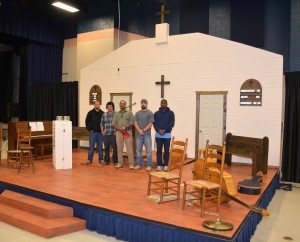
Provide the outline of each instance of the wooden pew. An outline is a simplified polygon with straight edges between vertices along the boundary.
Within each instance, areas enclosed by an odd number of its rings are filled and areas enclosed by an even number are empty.
[[[85,128],[87,127],[82,127],[72,126],[72,138],[73,140],[77,140],[79,143],[80,141],[81,140],[89,141],[89,131]],[[78,146],[79,148],[79,144],[78,142]]]
[[[226,136],[226,154],[225,161],[231,166],[231,161],[232,155],[240,156],[250,158],[252,159],[252,176],[256,175],[258,171],[262,171],[264,175],[267,174],[268,164],[268,157],[269,141],[268,137],[261,138],[263,139],[231,135],[233,134],[229,133]]]

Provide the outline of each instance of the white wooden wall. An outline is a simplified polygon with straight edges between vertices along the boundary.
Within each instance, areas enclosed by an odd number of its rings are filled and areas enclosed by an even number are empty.
[[[134,113],[140,109],[140,100],[144,98],[148,99],[148,108],[154,112],[160,107],[160,86],[154,83],[160,80],[161,75],[165,75],[165,81],[171,81],[170,85],[165,85],[165,97],[168,101],[170,107],[175,113],[176,120],[173,135],[178,139],[189,138],[188,157],[194,157],[195,143],[196,97],[196,91],[228,91],[227,101],[227,131],[237,135],[261,138],[268,135],[270,141],[269,152],[269,165],[278,166],[280,162],[280,148],[281,126],[283,57],[279,55],[252,47],[230,41],[198,33],[181,35],[169,36],[169,43],[155,44],[155,39],[149,39],[133,41],[114,51],[81,70],[80,93],[80,125],[84,126],[85,115],[94,106],[90,106],[88,96],[90,88],[95,84],[99,85],[103,92],[102,107],[105,111],[105,103],[110,100],[110,93],[127,92],[133,92],[133,102],[138,102],[133,108]],[[251,78],[257,79],[262,85],[263,95],[261,107],[251,107],[239,106],[240,88],[244,81]],[[233,161],[252,162],[238,158]]]

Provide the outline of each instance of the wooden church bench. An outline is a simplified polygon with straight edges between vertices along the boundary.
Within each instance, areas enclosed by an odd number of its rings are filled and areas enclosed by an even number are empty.
[[[227,164],[231,165],[232,155],[240,156],[250,158],[252,159],[252,176],[256,175],[258,171],[262,171],[264,175],[267,174],[268,164],[268,157],[269,141],[268,137],[263,137],[262,139],[258,138],[247,137],[232,135],[231,133],[227,133],[226,138],[226,156],[225,161],[226,159]]]
[[[72,140],[77,140],[78,142],[78,148],[79,146],[79,141],[82,140],[89,141],[89,131],[84,127],[82,127],[72,126]]]

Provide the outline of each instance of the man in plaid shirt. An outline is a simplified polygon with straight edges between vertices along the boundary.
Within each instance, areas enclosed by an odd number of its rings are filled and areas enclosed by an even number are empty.
[[[101,121],[101,131],[104,138],[105,151],[105,155],[104,162],[102,162],[102,165],[108,165],[110,162],[110,147],[112,147],[113,152],[113,156],[112,156],[114,164],[115,165],[117,165],[118,161],[117,152],[116,135],[115,134],[116,130],[112,127],[112,123],[113,117],[115,113],[114,108],[114,103],[109,101],[106,105],[107,112],[103,114]]]

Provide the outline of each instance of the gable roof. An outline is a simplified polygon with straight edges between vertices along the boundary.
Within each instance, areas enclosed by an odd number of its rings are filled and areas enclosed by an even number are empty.
[[[186,34],[170,36],[167,43],[159,44],[156,43],[154,38],[145,39],[132,41],[126,44],[94,62],[81,70],[84,71],[88,71],[92,69],[102,69],[111,68],[116,66],[121,67],[152,65],[164,65],[170,63],[169,57],[176,63],[200,62],[204,61],[211,62],[218,62],[219,56],[222,56],[222,62],[225,54],[230,62],[233,58],[236,63],[240,58],[240,61],[245,61],[245,59],[256,58],[282,58],[282,56],[274,53],[250,46],[224,39],[200,33],[193,33],[191,34]],[[153,63],[153,59],[156,59],[155,63]],[[165,56],[167,58],[162,58],[161,56]],[[154,58],[156,54],[158,58]],[[139,57],[137,59],[137,52]]]

